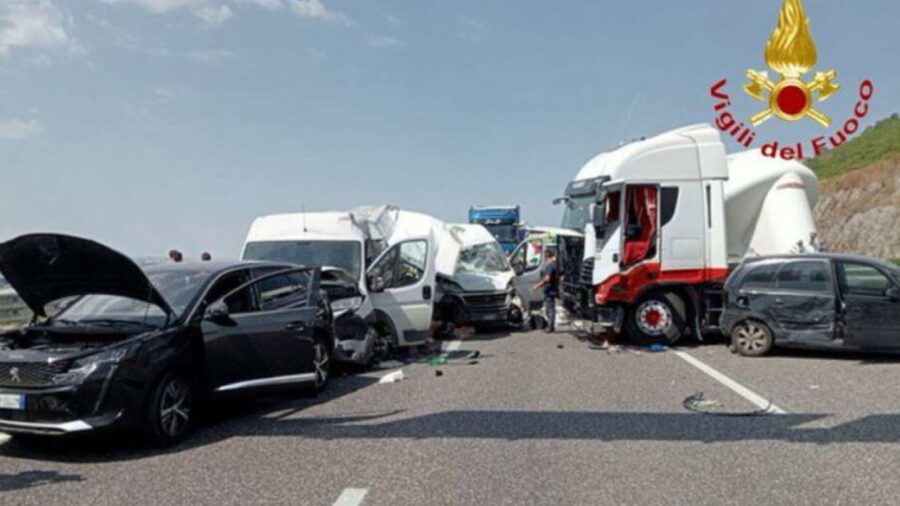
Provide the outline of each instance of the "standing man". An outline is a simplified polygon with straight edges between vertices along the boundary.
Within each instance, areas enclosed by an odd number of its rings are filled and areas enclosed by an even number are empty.
[[[541,273],[541,280],[532,287],[533,291],[543,288],[545,317],[547,321],[547,332],[555,332],[555,318],[556,300],[559,294],[559,278],[555,251],[548,249],[544,252],[546,261]]]

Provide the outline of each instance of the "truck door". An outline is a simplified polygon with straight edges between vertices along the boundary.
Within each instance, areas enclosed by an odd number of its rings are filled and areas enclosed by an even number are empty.
[[[532,310],[539,309],[543,302],[542,293],[533,291],[532,286],[540,280],[540,273],[543,265],[545,248],[555,248],[555,243],[551,246],[542,236],[523,241],[511,256],[511,264],[516,273],[514,280],[514,286],[516,293],[522,301],[525,310]]]
[[[767,299],[768,311],[774,321],[776,333],[792,341],[817,343],[830,342],[834,337],[834,327],[836,315],[836,303],[835,290],[829,262],[823,258],[813,260],[790,261],[783,264],[777,272],[774,289]]]
[[[861,347],[894,348],[900,346],[900,301],[896,295],[897,283],[879,269],[871,265],[847,261],[836,261],[836,270],[842,303],[841,308],[841,317],[845,326],[844,342],[848,345]]]
[[[653,259],[657,256],[658,226],[659,221],[658,208],[658,187],[654,185],[628,185],[626,189],[624,231],[624,240],[622,256],[622,266],[626,268],[648,259]]]
[[[378,257],[369,269],[367,276],[370,296],[374,308],[388,317],[397,341],[401,346],[425,341],[431,324],[433,309],[433,300],[436,272],[434,242],[425,237],[403,241],[394,245]]]
[[[599,284],[621,271],[620,267],[623,233],[622,218],[624,212],[623,185],[607,185],[607,195],[603,203],[597,204],[604,207],[605,215],[605,224],[602,237],[597,237],[594,253],[594,263],[593,278],[594,284]],[[586,233],[592,238],[596,232],[588,227]],[[586,246],[590,245],[593,241],[586,240]]]

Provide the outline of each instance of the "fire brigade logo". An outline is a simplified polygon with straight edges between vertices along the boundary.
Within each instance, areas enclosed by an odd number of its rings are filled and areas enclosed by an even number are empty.
[[[774,116],[788,122],[796,122],[808,118],[826,128],[832,124],[831,118],[813,106],[818,102],[823,102],[837,93],[842,87],[835,82],[837,75],[836,70],[816,71],[811,77],[807,76],[817,64],[818,54],[809,28],[810,22],[807,17],[801,0],[783,0],[778,22],[766,45],[764,56],[767,65],[781,77],[771,80],[768,71],[747,70],[746,76],[749,80],[743,87],[744,92],[755,100],[765,103],[767,107],[749,118],[748,124],[743,123],[732,110],[732,98],[728,90],[728,78],[722,78],[710,87],[709,92],[714,101],[715,124],[721,132],[746,149],[751,149],[758,144],[756,127]],[[827,150],[839,147],[859,131],[870,110],[870,104],[875,88],[871,80],[863,78],[858,87],[855,104],[843,122],[837,122],[830,133],[824,133],[806,141],[778,139],[763,140],[759,149],[763,156],[788,160],[802,160],[820,155]]]
[[[833,82],[836,77],[836,70],[816,72],[811,81],[805,81],[804,77],[817,63],[817,50],[809,29],[810,22],[805,13],[801,0],[784,0],[777,26],[766,44],[765,59],[767,65],[782,77],[773,83],[766,71],[747,70],[748,82],[743,88],[745,92],[756,100],[768,103],[768,108],[750,117],[750,122],[754,127],[774,116],[786,121],[798,121],[807,117],[828,128],[832,119],[813,107],[815,100],[825,101],[840,89],[840,85]]]

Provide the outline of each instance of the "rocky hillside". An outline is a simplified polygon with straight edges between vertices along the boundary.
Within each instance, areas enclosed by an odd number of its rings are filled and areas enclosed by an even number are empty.
[[[816,221],[823,244],[829,251],[858,253],[888,259],[900,258],[900,118],[896,115],[880,122],[843,146],[824,155],[808,164],[820,176],[820,197],[815,210]]]

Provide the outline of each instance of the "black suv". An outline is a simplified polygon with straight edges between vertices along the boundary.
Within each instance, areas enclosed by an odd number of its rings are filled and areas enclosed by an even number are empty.
[[[763,257],[747,260],[732,273],[726,283],[726,307],[721,324],[723,332],[730,336],[737,352],[747,356],[759,356],[768,353],[774,345],[865,350],[900,351],[900,269],[884,261],[858,256],[827,254],[811,254],[797,256]]]
[[[197,408],[213,395],[262,388],[323,388],[328,380],[331,354],[334,346],[333,318],[326,294],[319,289],[320,270],[275,263],[239,262],[166,263],[140,268],[127,257],[91,240],[52,234],[26,235],[0,245],[0,271],[35,315],[31,325],[0,334],[0,431],[14,433],[64,434],[125,425],[141,427],[156,443],[167,444],[180,440],[195,422]],[[46,305],[63,299],[62,309],[50,318],[45,315]]]

